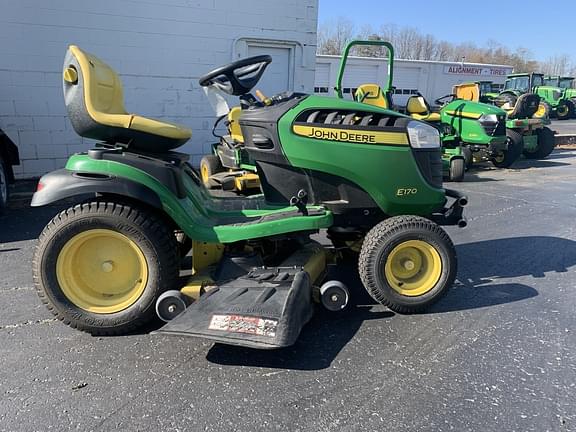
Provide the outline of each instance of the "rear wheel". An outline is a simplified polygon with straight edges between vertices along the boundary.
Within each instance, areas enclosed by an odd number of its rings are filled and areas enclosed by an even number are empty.
[[[201,178],[204,184],[208,188],[212,188],[216,186],[215,182],[210,178],[215,174],[224,171],[224,169],[221,163],[219,158],[215,155],[205,155],[201,160],[200,164],[200,168]]]
[[[179,270],[178,247],[173,231],[152,212],[129,205],[114,202],[92,201],[68,209],[56,216],[41,233],[35,253],[33,264],[34,282],[40,299],[56,317],[72,327],[97,335],[110,335],[123,334],[139,328],[156,319],[155,303],[161,293],[172,288],[176,283]]]
[[[524,156],[529,159],[543,159],[550,155],[554,149],[555,145],[555,136],[553,131],[549,127],[545,127],[540,129],[536,130],[538,144],[535,150],[533,151],[524,150]]]
[[[8,177],[7,168],[5,162],[0,154],[0,215],[4,212],[7,207],[8,200],[9,196]]]
[[[492,162],[495,167],[500,168],[508,168],[522,155],[523,147],[523,138],[521,134],[511,129],[507,129],[506,133],[507,135],[507,149],[499,152],[492,158]]]
[[[413,313],[421,311],[440,299],[454,282],[457,270],[456,252],[453,243],[443,229],[428,219],[416,216],[397,216],[386,220],[375,226],[367,235],[362,246],[359,262],[359,273],[362,281],[369,294],[377,301],[395,311],[401,313]]]
[[[559,121],[560,120],[567,120],[573,117],[574,115],[574,109],[575,111],[574,105],[571,100],[566,100],[561,102],[560,103],[556,109],[556,115]]]
[[[450,180],[453,182],[459,182],[463,181],[465,174],[465,158],[453,158],[450,162]]]

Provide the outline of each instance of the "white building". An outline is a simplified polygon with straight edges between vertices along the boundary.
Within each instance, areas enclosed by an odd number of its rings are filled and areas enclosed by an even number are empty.
[[[287,89],[312,92],[314,80],[318,0],[244,0],[240,2],[228,0],[81,0],[74,2],[62,0],[3,0],[0,16],[0,117],[0,127],[19,148],[21,165],[15,169],[18,178],[33,177],[63,166],[69,155],[89,148],[93,142],[77,137],[67,119],[62,93],[61,68],[68,44],[75,44],[110,64],[121,76],[124,84],[126,108],[135,113],[181,123],[193,129],[193,138],[181,150],[194,155],[193,161],[198,162],[200,156],[208,152],[214,139],[211,134],[214,114],[198,84],[198,77],[214,68],[241,57],[265,53],[271,54],[274,61],[267,71],[259,88],[269,95]]]
[[[396,106],[405,106],[408,97],[419,92],[433,105],[435,99],[451,93],[454,84],[470,81],[492,81],[497,84],[503,84],[507,74],[512,73],[512,66],[501,65],[432,61],[404,60],[395,60],[393,85],[397,88],[393,99]],[[349,57],[343,81],[344,92],[349,98],[352,90],[362,84],[371,83],[376,83],[384,86],[386,82],[388,62],[385,58]],[[318,55],[316,61],[315,93],[332,95],[336,81],[340,60],[340,56]]]

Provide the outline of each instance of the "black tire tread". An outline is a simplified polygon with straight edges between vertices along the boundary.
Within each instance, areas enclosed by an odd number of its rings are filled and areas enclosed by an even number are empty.
[[[554,133],[551,129],[547,127],[543,127],[542,129],[537,130],[538,140],[538,147],[536,151],[532,152],[524,152],[524,156],[528,159],[544,159],[551,154],[555,147],[555,137]]]

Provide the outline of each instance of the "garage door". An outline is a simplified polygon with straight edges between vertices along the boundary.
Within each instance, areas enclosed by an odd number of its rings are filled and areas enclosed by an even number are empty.
[[[410,96],[415,94],[420,90],[420,76],[421,68],[413,67],[396,67],[394,72],[394,81],[393,85],[397,88],[394,97],[393,95],[394,105],[405,106],[407,101]]]
[[[344,95],[350,95],[350,98],[358,86],[368,83],[379,83],[382,78],[379,78],[378,73],[378,65],[363,65],[351,63],[347,63],[345,74],[344,74],[342,86]]]
[[[262,91],[265,95],[270,96],[289,90],[293,90],[294,62],[292,59],[293,51],[292,47],[275,47],[252,45],[248,45],[248,56],[253,56],[267,54],[272,57],[272,62],[268,67],[262,78],[256,88]]]
[[[333,85],[330,84],[330,77],[331,63],[316,63],[315,80],[315,84],[314,93],[329,93],[329,90]]]

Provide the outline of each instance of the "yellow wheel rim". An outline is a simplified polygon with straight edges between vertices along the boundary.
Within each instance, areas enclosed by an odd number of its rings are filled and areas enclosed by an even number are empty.
[[[100,314],[107,314],[119,312],[133,305],[142,295],[146,287],[148,279],[148,267],[144,254],[136,243],[121,233],[106,229],[92,229],[76,235],[65,244],[58,256],[56,266],[57,280],[65,296],[76,306],[89,312]]]
[[[442,261],[439,252],[433,246],[426,242],[419,240],[410,240],[397,245],[389,254],[385,264],[385,275],[387,280],[391,287],[401,295],[413,297],[422,295],[428,292],[434,288],[440,279],[442,271]]]
[[[205,164],[201,164],[201,176],[202,180],[206,185],[209,181],[210,177],[209,169],[207,165]]]
[[[505,156],[504,152],[499,152],[494,158],[494,159],[497,163],[501,163],[504,162],[505,158]]]
[[[565,105],[560,106],[562,107],[557,108],[557,113],[561,115],[562,116],[566,115],[568,112],[568,107]]]
[[[538,109],[534,115],[535,118],[541,118],[545,116],[546,114],[546,106],[540,103]]]

